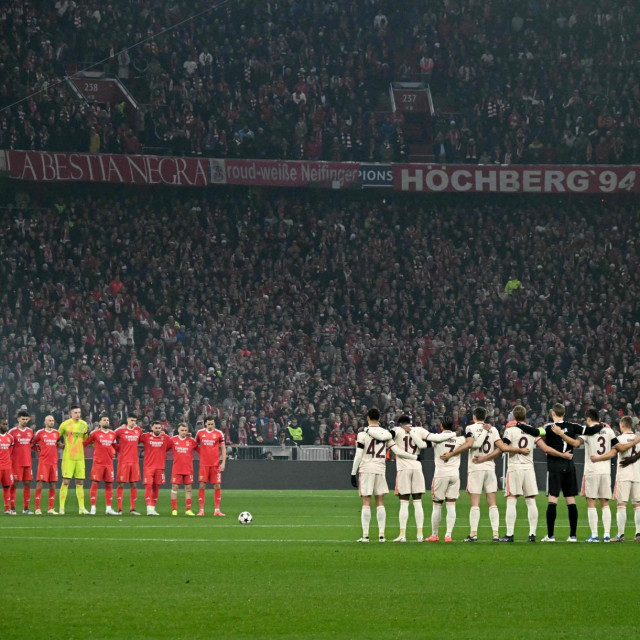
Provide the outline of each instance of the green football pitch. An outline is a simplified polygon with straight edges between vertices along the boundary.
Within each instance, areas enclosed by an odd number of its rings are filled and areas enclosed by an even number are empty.
[[[486,504],[482,508],[479,544],[460,542],[468,532],[468,501],[466,496],[459,501],[454,543],[356,544],[360,531],[360,506],[356,491],[223,491],[223,508],[228,518],[185,518],[182,497],[180,517],[77,516],[75,498],[71,490],[65,517],[0,516],[1,581],[0,639],[67,639],[106,638],[138,639],[249,638],[595,638],[634,637],[640,627],[640,609],[636,604],[640,544],[633,543],[633,515],[629,510],[626,544],[569,544],[566,507],[559,505],[555,544],[528,543],[526,509],[519,505],[516,544],[491,544]],[[397,498],[387,496],[387,539],[397,536]],[[579,499],[580,515],[579,540],[589,536],[583,499]],[[538,538],[544,537],[545,499],[541,495]],[[239,525],[236,516],[245,509],[253,513],[253,524]],[[158,511],[169,514],[168,493],[162,493]],[[431,505],[425,498],[425,533],[429,534]],[[411,510],[408,537],[415,540],[415,527]],[[378,537],[374,514],[371,539]],[[501,529],[504,533],[504,506],[501,502]]]

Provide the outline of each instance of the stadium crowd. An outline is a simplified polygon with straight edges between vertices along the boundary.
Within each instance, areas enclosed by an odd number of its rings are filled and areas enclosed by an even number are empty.
[[[528,406],[531,423],[545,423],[552,403],[562,401],[570,417],[594,405],[608,423],[640,412],[640,324],[637,320],[639,223],[631,205],[594,199],[466,200],[464,207],[455,200],[352,194],[338,202],[332,194],[291,192],[260,195],[230,189],[195,195],[164,191],[149,195],[134,191],[105,195],[75,186],[73,195],[24,200],[4,211],[0,241],[0,417],[12,420],[23,405],[33,414],[38,427],[48,413],[59,423],[76,402],[90,424],[106,411],[116,427],[134,410],[144,428],[158,418],[169,431],[182,419],[195,428],[205,415],[215,415],[230,444],[278,443],[288,435],[287,424],[302,428],[304,443],[333,442],[361,421],[368,407],[378,405],[390,422],[398,411],[409,412],[417,423],[434,429],[445,412],[459,425],[468,424],[473,405],[486,405],[491,423],[503,426],[516,402]]]
[[[108,4],[62,0],[56,2],[9,0],[0,8],[0,108],[14,105],[0,112],[0,148],[139,153],[143,147],[166,153],[231,157],[395,161],[407,158],[403,119],[390,114],[388,92],[389,81],[422,79],[430,82],[439,111],[453,114],[434,136],[434,156],[438,161],[476,163],[629,163],[639,161],[638,86],[635,39],[640,19],[639,6],[626,0],[493,0],[439,0],[431,3],[376,1],[289,0],[220,2],[215,10],[208,2],[116,1]],[[68,90],[62,79],[77,69],[105,60],[98,68],[119,77],[142,106],[130,115],[124,105],[87,105]]]

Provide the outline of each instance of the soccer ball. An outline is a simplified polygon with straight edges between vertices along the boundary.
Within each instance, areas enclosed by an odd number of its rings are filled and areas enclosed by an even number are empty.
[[[240,513],[238,517],[238,521],[242,524],[246,525],[251,523],[252,521],[252,515],[248,511],[244,511]]]

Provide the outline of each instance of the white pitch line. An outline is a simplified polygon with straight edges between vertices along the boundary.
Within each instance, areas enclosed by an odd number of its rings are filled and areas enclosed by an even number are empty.
[[[274,542],[279,543],[293,543],[297,542],[304,543],[344,543],[355,542],[353,540],[311,539],[234,539],[226,539],[178,538],[129,538],[107,537],[80,537],[58,536],[0,536],[1,540],[41,540],[46,541],[55,540],[78,541],[99,541],[122,542],[158,542],[171,543],[176,542],[183,543],[187,542],[202,543],[243,543],[247,542],[268,543]]]
[[[123,529],[188,529],[193,531],[195,529],[187,525],[121,525],[113,524],[108,526],[74,526],[76,525],[64,526],[14,526],[6,527],[4,531],[15,530],[36,530],[41,531],[52,530],[85,529],[83,530],[100,529],[118,530]],[[212,531],[223,528],[232,528],[237,529],[242,526],[250,526],[252,529],[259,528],[271,529],[276,528],[293,529],[320,528],[353,528],[359,523],[349,524],[261,524],[241,525],[237,523],[233,524],[220,524],[212,525],[211,529]]]
[[[354,538],[350,539],[274,539],[270,538],[266,539],[255,538],[241,539],[228,539],[178,538],[129,538],[107,537],[80,537],[58,536],[0,536],[0,540],[36,540],[49,541],[53,540],[72,541],[98,541],[121,542],[151,542],[174,543],[210,543],[214,544],[225,543],[237,544],[252,543],[285,543],[322,544],[352,544],[362,547],[378,546],[374,537],[369,545],[361,545]],[[476,543],[464,545],[470,548],[479,544],[497,545],[492,540],[480,540]],[[390,546],[402,547],[406,545],[395,545],[391,542]],[[561,540],[554,546],[563,546]],[[530,544],[523,539],[517,542]],[[498,545],[503,548],[511,545]],[[407,544],[411,544],[415,541],[409,540]],[[462,543],[460,539],[453,542]],[[415,543],[421,546],[425,543]]]

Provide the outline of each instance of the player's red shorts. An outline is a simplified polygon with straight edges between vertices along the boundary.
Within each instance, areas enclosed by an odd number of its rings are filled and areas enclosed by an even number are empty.
[[[113,482],[114,476],[113,465],[104,465],[94,464],[91,471],[90,480],[96,482]]]
[[[199,481],[211,484],[221,484],[221,479],[222,477],[219,466],[201,466],[199,470]]]
[[[171,481],[172,484],[181,485],[181,484],[188,485],[193,484],[194,477],[193,474],[172,474]]]
[[[39,464],[38,467],[36,477],[37,481],[48,482],[58,482],[58,470],[57,465]]]
[[[165,473],[163,469],[153,469],[147,470],[145,467],[143,478],[143,485],[162,485],[166,483]]]
[[[13,466],[13,473],[14,481],[30,481],[33,479],[32,468],[29,466]]]
[[[4,487],[10,486],[14,484],[13,474],[12,469],[8,469],[0,469],[0,485]]]
[[[123,482],[132,483],[140,481],[140,470],[139,465],[136,461],[136,463],[119,463],[117,470],[117,478],[118,482]]]

